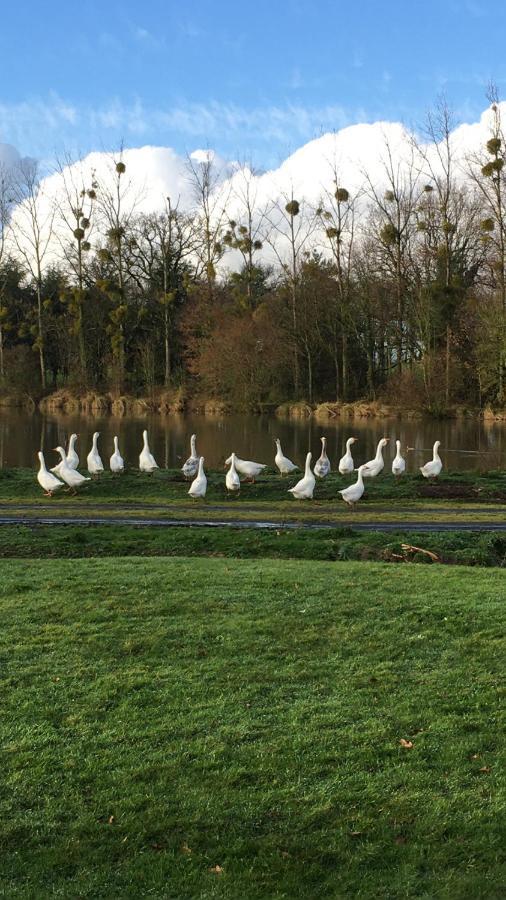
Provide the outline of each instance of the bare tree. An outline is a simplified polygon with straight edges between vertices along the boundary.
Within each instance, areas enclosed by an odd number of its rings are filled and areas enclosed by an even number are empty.
[[[75,285],[69,296],[69,306],[74,322],[73,328],[77,341],[81,384],[87,384],[87,365],[83,318],[83,312],[85,296],[84,279],[84,259],[91,249],[92,217],[98,186],[93,172],[85,172],[81,163],[76,163],[67,155],[57,161],[57,171],[60,177],[59,189],[56,195],[57,199],[56,212],[59,224],[63,226],[63,231],[55,229],[67,267],[73,272]]]
[[[351,312],[352,284],[352,266],[355,238],[355,216],[358,194],[351,196],[349,191],[341,185],[338,169],[336,163],[332,164],[333,189],[324,191],[315,213],[321,231],[324,247],[330,251],[335,270],[335,282],[336,286],[335,299],[329,324],[332,343],[332,353],[334,366],[336,398],[346,399],[348,392],[348,336],[354,325]]]
[[[200,235],[200,240],[195,249],[199,264],[198,274],[203,275],[206,283],[208,300],[212,301],[216,276],[216,268],[225,250],[222,240],[222,233],[227,221],[226,207],[230,193],[230,181],[224,181],[222,172],[217,165],[212,151],[207,151],[204,158],[189,156],[187,160],[187,172],[192,194],[195,231]]]
[[[445,358],[445,406],[450,404],[453,325],[459,301],[469,283],[469,276],[476,276],[480,263],[476,242],[477,205],[474,198],[469,198],[466,191],[458,183],[452,141],[452,133],[456,125],[453,114],[444,97],[438,100],[434,109],[427,114],[425,128],[426,144],[414,142],[420,158],[420,171],[429,182],[425,184],[419,207],[419,228],[423,238],[424,249],[433,271],[432,284],[439,303],[438,313],[444,328]]]
[[[107,265],[112,276],[107,292],[113,304],[110,316],[110,326],[111,344],[115,373],[116,388],[121,391],[125,378],[125,325],[128,311],[127,290],[129,275],[127,260],[129,249],[130,232],[142,193],[142,188],[137,189],[129,179],[125,178],[126,168],[121,149],[119,155],[110,157],[106,174],[104,178],[95,177],[96,186],[94,199],[98,222],[102,232],[106,237],[106,246],[99,249],[99,259]]]
[[[22,160],[13,172],[13,197],[17,204],[14,223],[10,231],[14,245],[22,259],[35,284],[37,304],[34,348],[38,351],[42,390],[46,390],[45,335],[42,289],[44,264],[48,256],[53,233],[53,225],[55,213],[54,205],[45,194],[44,183],[41,179],[38,164],[31,160]]]
[[[497,376],[496,400],[503,405],[506,399],[506,197],[506,143],[503,127],[500,103],[496,86],[491,84],[487,92],[487,98],[491,105],[491,114],[490,135],[482,151],[469,155],[467,162],[467,171],[480,193],[484,205],[483,216],[480,223],[483,243],[487,252],[490,284],[492,291],[499,300],[498,357],[496,364]]]
[[[417,227],[416,212],[420,194],[420,172],[416,171],[413,146],[409,147],[409,156],[404,159],[396,158],[389,140],[385,137],[382,161],[383,175],[381,190],[373,181],[368,173],[364,172],[367,193],[373,205],[371,225],[375,231],[379,271],[393,284],[395,296],[395,364],[401,374],[404,361],[409,352],[407,316],[410,290],[410,263],[412,242]]]
[[[251,165],[243,165],[234,175],[231,181],[230,203],[238,220],[230,219],[228,223],[228,228],[223,237],[223,243],[231,249],[238,251],[242,259],[243,267],[246,277],[246,290],[248,307],[252,309],[254,305],[253,288],[255,269],[255,258],[263,246],[264,211],[258,208],[258,190],[256,173]]]
[[[155,287],[157,297],[163,312],[164,362],[164,383],[167,388],[170,384],[172,372],[171,355],[171,337],[173,314],[179,283],[184,265],[192,259],[198,245],[192,218],[178,210],[179,203],[173,204],[170,197],[166,197],[163,212],[138,217],[134,224],[135,241],[131,249],[131,266],[132,276],[144,290],[151,285]]]
[[[1,269],[5,254],[6,246],[7,233],[12,205],[12,173],[4,165],[0,164],[0,378],[2,382],[5,376],[4,357],[4,339],[5,319],[7,315],[7,310],[4,305],[5,282],[2,273]]]
[[[269,230],[265,232],[265,239],[269,244],[287,280],[290,296],[293,357],[293,380],[295,396],[298,396],[300,385],[299,337],[298,332],[298,293],[300,278],[300,268],[310,237],[316,228],[316,217],[311,209],[294,198],[293,189],[290,194],[283,194],[277,202],[273,203],[265,213],[265,224],[269,226]]]

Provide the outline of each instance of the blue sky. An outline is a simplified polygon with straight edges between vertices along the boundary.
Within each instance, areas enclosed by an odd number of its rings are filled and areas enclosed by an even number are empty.
[[[53,0],[44,5],[32,0],[8,1],[0,10],[0,141],[14,144],[21,153],[48,159],[56,152],[112,149],[123,139],[125,145],[162,144],[183,152],[209,145],[225,156],[251,160],[259,166],[275,165],[298,146],[326,131],[361,121],[400,120],[415,127],[441,91],[445,92],[461,120],[474,121],[485,106],[486,84],[492,77],[506,96],[506,4],[487,0],[419,0],[343,2],[339,0],[254,0],[250,3],[221,0],[143,0],[64,2]]]

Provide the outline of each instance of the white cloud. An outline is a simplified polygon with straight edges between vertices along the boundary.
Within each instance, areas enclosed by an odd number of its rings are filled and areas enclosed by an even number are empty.
[[[316,204],[325,190],[333,190],[333,173],[337,170],[340,183],[353,193],[364,184],[364,171],[380,188],[384,178],[383,160],[387,138],[394,159],[402,169],[403,161],[409,156],[410,134],[400,123],[377,122],[373,124],[350,125],[305,143],[275,168],[249,177],[255,207],[259,211],[291,193],[310,204]],[[139,198],[137,210],[147,212],[161,209],[168,195],[174,203],[179,199],[181,208],[190,208],[192,194],[185,157],[170,147],[149,146],[125,150],[123,155],[128,175]],[[240,218],[240,207],[233,189],[244,176],[235,163],[227,162],[209,148],[194,150],[190,155],[195,162],[204,162],[211,158],[223,175],[218,190],[232,218]],[[482,146],[487,138],[491,113],[487,109],[477,122],[461,125],[451,134],[457,160],[463,161],[468,153]],[[94,170],[99,181],[107,179],[111,156],[96,151],[85,157],[80,165],[85,173]],[[43,203],[50,205],[57,200],[61,186],[58,176],[52,175],[43,181]],[[242,122],[245,127],[259,121],[254,114],[230,109],[230,122]],[[299,110],[299,127],[303,133],[313,120],[307,111]],[[286,112],[280,111],[279,119],[271,114],[271,129],[284,128]],[[111,115],[121,120],[121,109],[113,108]],[[16,155],[16,151],[11,148],[2,152]],[[506,120],[506,102],[501,107]],[[142,120],[142,104],[137,113]]]

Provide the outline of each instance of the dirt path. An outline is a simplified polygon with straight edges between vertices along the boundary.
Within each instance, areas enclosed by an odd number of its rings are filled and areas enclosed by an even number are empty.
[[[301,521],[296,522],[243,520],[209,520],[198,518],[185,520],[157,518],[136,518],[132,516],[68,516],[64,518],[56,516],[46,516],[0,515],[0,526],[35,526],[39,525],[50,526],[100,526],[163,527],[168,528],[179,527],[223,527],[243,529],[296,530],[304,529],[311,530],[324,530],[349,528],[355,531],[370,532],[398,532],[413,531],[425,533],[459,531],[473,532],[496,531],[501,532],[506,531],[506,521],[481,521],[466,523],[456,521],[434,522],[402,521],[404,522],[360,521],[353,519],[341,519],[323,523],[319,522]]]

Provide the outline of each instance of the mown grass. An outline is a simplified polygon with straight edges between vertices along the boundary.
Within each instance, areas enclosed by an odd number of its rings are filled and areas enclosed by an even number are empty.
[[[367,482],[363,503],[387,500],[414,500],[421,499],[433,501],[453,500],[506,502],[506,474],[499,472],[483,473],[445,473],[437,483],[430,484],[420,475],[408,475],[398,481],[391,475],[384,474]],[[80,492],[80,503],[109,504],[128,503],[144,505],[163,504],[169,501],[183,501],[196,507],[187,494],[189,485],[178,470],[159,470],[150,477],[131,470],[123,476],[115,477],[105,472],[98,480],[88,483]],[[287,490],[301,477],[281,478],[274,474],[263,475],[255,484],[243,483],[239,496],[228,497],[225,485],[224,472],[210,471],[208,475],[208,489],[207,500],[211,502],[227,502],[230,507],[253,502],[285,504],[289,507],[295,503]],[[0,469],[0,502],[21,501],[46,503],[51,502],[54,507],[63,506],[73,498],[58,492],[51,501],[46,498],[36,480],[36,471],[28,469]],[[346,477],[333,473],[327,478],[316,483],[315,499],[319,501],[342,501],[336,491],[354,481],[356,476]]]
[[[41,512],[65,519],[70,516],[124,516],[133,515],[137,518],[155,518],[190,520],[196,518],[218,521],[260,521],[334,524],[338,527],[357,522],[393,523],[405,528],[414,527],[415,523],[477,523],[506,517],[506,478],[500,473],[491,473],[485,476],[465,475],[448,476],[437,485],[427,484],[421,477],[411,476],[397,483],[389,474],[367,483],[366,495],[355,510],[350,511],[338,496],[338,490],[347,480],[338,475],[333,475],[317,484],[314,501],[294,501],[287,489],[294,479],[282,479],[273,475],[264,476],[257,484],[244,484],[239,496],[227,496],[223,473],[209,472],[209,488],[206,500],[192,501],[187,494],[188,486],[179,472],[170,471],[157,472],[151,477],[131,473],[116,479],[107,473],[99,480],[87,484],[76,497],[61,492],[50,499],[44,497],[31,470],[2,470],[0,474],[0,511],[4,516],[21,514],[27,518],[40,516]]]
[[[398,532],[359,532],[349,528],[326,529],[319,531],[307,529],[236,529],[224,527],[195,527],[171,528],[126,526],[122,525],[74,526],[17,525],[0,527],[0,558],[71,558],[149,556],[221,556],[229,558],[255,559],[266,558],[346,561],[351,560],[431,563],[432,559],[423,553],[403,550],[403,543],[436,553],[441,563],[477,566],[506,566],[506,534],[498,532],[481,533],[464,531],[427,533],[403,530]]]
[[[417,568],[369,564],[258,560],[133,558],[109,560],[9,560],[0,564],[1,656],[0,725],[3,749],[0,884],[3,897],[43,899],[47,897],[274,898],[503,898],[505,881],[504,756],[501,686],[504,668],[504,576],[500,570]]]

